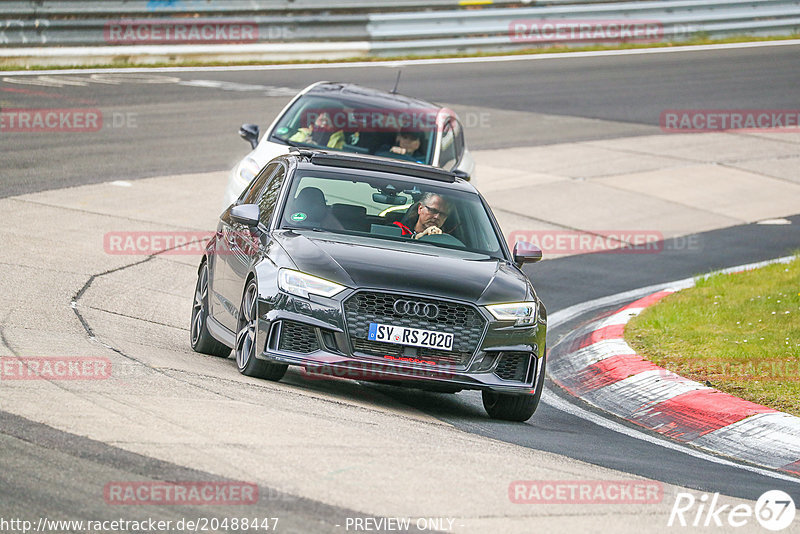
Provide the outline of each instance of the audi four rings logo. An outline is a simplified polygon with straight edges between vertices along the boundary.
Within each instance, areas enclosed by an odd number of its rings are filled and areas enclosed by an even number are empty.
[[[435,319],[439,313],[439,309],[437,305],[405,300],[396,300],[393,307],[395,313],[402,315],[411,315]]]

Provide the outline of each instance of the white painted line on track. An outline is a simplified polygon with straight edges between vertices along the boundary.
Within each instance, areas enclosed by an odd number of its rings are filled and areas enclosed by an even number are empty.
[[[635,49],[553,53],[454,58],[397,60],[293,64],[191,67],[149,67],[72,69],[0,71],[3,76],[24,76],[56,74],[134,73],[179,72],[233,72],[256,71],[359,68],[380,67],[393,68],[411,66],[482,63],[490,63],[600,57],[695,52],[800,45],[800,38],[791,40],[714,44]]]
[[[693,457],[727,466],[741,469],[776,479],[800,484],[800,479],[765,469],[724,459],[678,443],[661,439],[586,410],[560,397],[546,389],[543,393],[542,402],[556,409],[629,437],[640,440],[689,455]],[[693,287],[696,277],[643,287],[577,304],[550,314],[548,328],[568,321],[594,310],[637,299],[655,292],[669,288],[678,289]],[[754,269],[776,263],[788,263],[796,257],[792,255],[774,259],[726,268],[704,276],[722,273],[730,273]]]
[[[738,463],[669,441],[652,436],[583,409],[565,400],[546,389],[543,393],[541,401],[553,408],[588,421],[599,426],[626,436],[653,444],[703,460],[752,472],[764,476],[795,483],[800,484],[800,479],[791,476],[749,465]]]

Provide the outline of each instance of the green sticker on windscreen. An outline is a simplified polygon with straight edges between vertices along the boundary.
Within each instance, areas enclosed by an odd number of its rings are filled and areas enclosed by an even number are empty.
[[[293,213],[290,217],[292,221],[299,222],[304,221],[307,217],[308,216],[304,213],[302,212]]]
[[[283,135],[289,132],[289,128],[285,127],[281,127],[275,132],[279,135]]]

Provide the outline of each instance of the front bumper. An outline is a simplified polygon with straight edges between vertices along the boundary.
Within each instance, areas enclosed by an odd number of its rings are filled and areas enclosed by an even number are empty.
[[[519,394],[532,394],[543,370],[546,327],[546,320],[540,319],[533,327],[519,328],[497,321],[481,307],[476,308],[487,323],[476,349],[469,359],[458,365],[433,362],[427,357],[417,357],[413,349],[406,349],[405,353],[397,354],[397,345],[386,343],[387,354],[367,354],[354,348],[352,328],[348,328],[343,304],[355,291],[348,291],[333,298],[312,297],[309,301],[279,292],[276,298],[259,300],[259,327],[258,342],[261,349],[258,358],[303,367],[307,376],[315,378],[330,376],[357,380],[394,382],[400,385],[423,388],[441,386]]]

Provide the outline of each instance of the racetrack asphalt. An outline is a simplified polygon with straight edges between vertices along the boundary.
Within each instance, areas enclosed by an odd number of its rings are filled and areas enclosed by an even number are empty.
[[[470,144],[474,149],[548,144],[658,134],[657,115],[664,107],[786,108],[797,102],[797,47],[792,50],[760,49],[734,52],[687,54],[683,57],[615,58],[609,61],[571,60],[533,66],[505,65],[458,66],[433,75],[430,67],[409,67],[404,74],[408,93],[454,105],[460,114],[488,112],[491,126],[467,131]],[[175,83],[141,84],[81,84],[80,76],[71,78],[76,85],[56,87],[1,83],[3,106],[50,106],[56,100],[82,105],[81,99],[112,113],[136,113],[138,126],[81,135],[77,144],[72,135],[3,134],[4,156],[3,196],[108,181],[225,169],[245,152],[234,131],[255,115],[275,114],[287,97],[264,97],[256,91],[187,86]],[[797,497],[797,484],[701,459],[645,441],[634,439],[544,403],[532,420],[523,426],[486,420],[477,395],[448,396],[417,393],[381,386],[364,386],[376,395],[419,412],[473,434],[689,488],[755,500],[764,490],[781,488]],[[598,297],[742,263],[790,254],[800,243],[799,216],[790,216],[791,225],[745,224],[699,233],[700,247],[690,250],[668,246],[659,254],[589,254],[546,261],[526,268],[551,312]],[[48,511],[37,504],[43,499],[63,499],[60,511],[97,496],[79,486],[85,482],[95,490],[99,481],[113,480],[113,472],[95,473],[77,482],[58,478],[81,455],[67,451],[98,446],[98,458],[116,458],[120,450],[101,444],[64,449],[60,443],[78,439],[5,414],[3,438],[9,452],[4,458],[15,478],[37,477],[62,483],[46,490],[42,483],[34,483],[24,492],[13,492],[12,511],[29,514]],[[297,89],[319,78],[319,72],[182,74],[179,79],[205,79]],[[139,455],[109,462],[93,459],[90,467],[121,468],[126,475],[155,476],[159,473],[198,477],[202,474],[170,470],[186,468],[157,459],[149,471],[130,468],[147,457]],[[298,519],[299,532],[323,518],[356,513],[346,506],[329,507],[309,498],[298,509],[284,508]],[[374,85],[393,82],[395,71],[377,66],[366,69],[343,69],[337,76]],[[120,206],[117,195],[109,194],[99,225],[118,210],[129,224],[136,219],[137,203]],[[20,324],[9,324],[2,337],[7,348],[26,337],[14,331]],[[588,317],[580,317],[548,332],[552,341]],[[95,211],[103,195],[96,195],[83,207],[73,202],[69,209]],[[69,286],[82,278],[71,271],[64,279]],[[70,250],[65,260],[78,261],[82,250]],[[547,130],[535,131],[536,121],[549,121]],[[33,211],[38,200],[29,198],[22,202]],[[51,96],[18,93],[17,89],[45,93]],[[172,180],[181,188],[192,187],[186,181]],[[333,530],[332,525],[323,521],[318,529]],[[183,227],[201,227],[196,218]],[[94,314],[89,321],[94,325],[103,315]],[[303,383],[289,376],[290,386]],[[55,221],[64,216],[49,210]],[[503,91],[495,89],[501,79]]]
[[[378,65],[366,67],[216,72],[186,70],[176,73],[89,75],[0,75],[0,107],[100,109],[105,122],[101,131],[76,134],[2,133],[3,171],[0,197],[43,190],[104,181],[230,169],[246,152],[247,145],[236,134],[241,123],[250,122],[266,127],[294,92],[320,79],[354,82],[388,90],[394,85],[397,69]],[[399,92],[454,107],[465,123],[467,143],[473,150],[519,147],[658,134],[660,112],[670,109],[794,109],[800,84],[799,45],[659,54],[490,63],[404,66]]]

